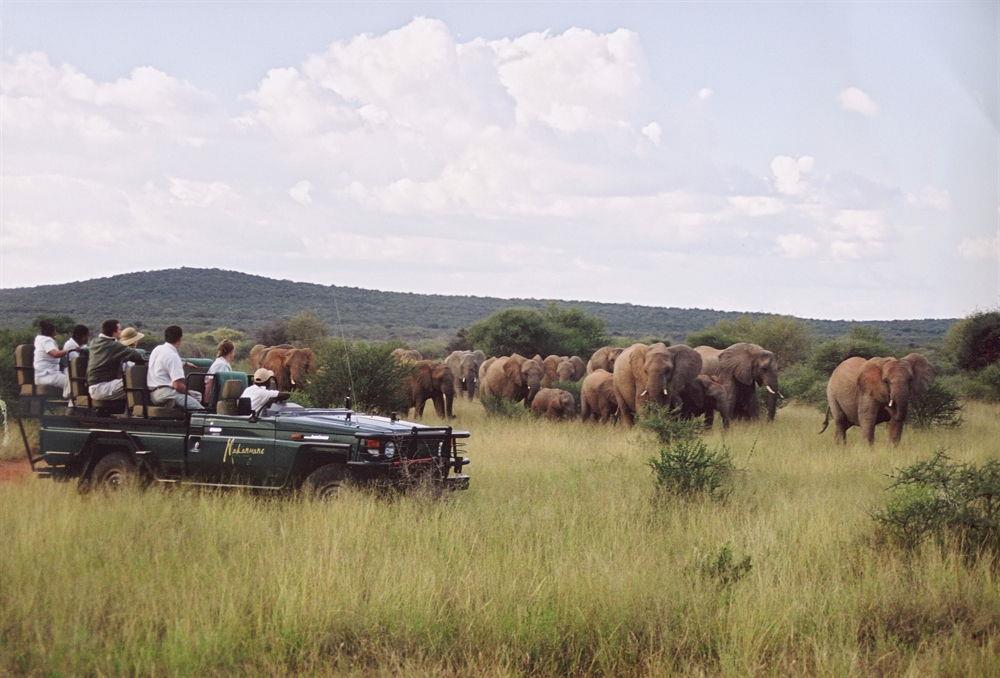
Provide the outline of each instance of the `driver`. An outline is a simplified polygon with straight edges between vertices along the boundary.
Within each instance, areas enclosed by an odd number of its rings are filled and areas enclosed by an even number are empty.
[[[291,393],[268,389],[269,382],[274,379],[274,372],[265,368],[259,368],[254,372],[253,379],[253,384],[247,387],[240,397],[249,398],[251,402],[251,409],[255,412],[272,402],[283,402],[290,397]]]

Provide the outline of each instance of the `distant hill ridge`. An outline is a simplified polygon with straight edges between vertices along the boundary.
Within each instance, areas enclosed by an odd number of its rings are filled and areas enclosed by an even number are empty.
[[[759,319],[773,314],[641,306],[631,304],[539,299],[512,299],[391,292],[281,280],[221,269],[181,268],[123,274],[77,282],[0,290],[0,327],[24,326],[42,314],[64,314],[94,326],[108,316],[155,330],[176,322],[192,332],[224,326],[246,330],[311,309],[336,329],[335,292],[345,333],[353,338],[414,340],[449,337],[457,330],[501,309],[512,307],[543,307],[550,303],[581,309],[604,319],[611,334],[639,337],[653,335],[681,342],[688,333],[727,319],[748,315]],[[804,319],[820,339],[846,334],[854,324],[875,327],[889,340],[901,346],[938,343],[954,319],[935,319],[856,322]]]

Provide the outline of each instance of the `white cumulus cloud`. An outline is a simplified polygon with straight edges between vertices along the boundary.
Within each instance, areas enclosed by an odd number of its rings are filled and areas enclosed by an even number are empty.
[[[879,111],[878,104],[866,93],[857,87],[851,86],[844,89],[839,93],[838,98],[839,103],[842,109],[846,111],[858,113],[870,117],[877,115]]]
[[[310,193],[313,187],[311,182],[307,180],[300,180],[290,188],[288,192],[291,198],[296,202],[304,206],[312,203],[312,199]]]
[[[780,193],[788,195],[797,195],[803,193],[806,189],[807,185],[803,176],[812,170],[814,163],[814,158],[810,156],[802,156],[798,158],[782,155],[772,158],[770,166],[774,179],[775,189]]]
[[[916,192],[907,193],[907,202],[912,205],[920,207],[927,207],[940,211],[946,211],[950,209],[951,205],[951,199],[950,194],[947,190],[941,189],[928,185]]]
[[[659,124],[655,122],[652,122],[642,128],[641,133],[645,136],[656,146],[660,145],[662,137],[662,129]]]
[[[790,233],[779,236],[776,241],[784,256],[790,258],[800,258],[805,257],[817,251],[818,247],[818,243],[811,237],[798,233]]]
[[[697,97],[702,100],[706,100],[712,97],[714,93],[713,89],[707,87],[703,87],[697,91]]]
[[[957,249],[961,257],[970,260],[992,260],[1000,262],[1000,236],[994,236],[992,237],[965,237],[960,241]]]

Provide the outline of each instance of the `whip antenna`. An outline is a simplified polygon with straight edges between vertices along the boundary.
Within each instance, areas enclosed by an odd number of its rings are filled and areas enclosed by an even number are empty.
[[[351,397],[352,402],[357,402],[353,380],[352,371],[350,360],[350,350],[345,335],[340,313],[336,290],[336,285],[331,286],[338,326],[345,352],[345,357],[349,381]]]

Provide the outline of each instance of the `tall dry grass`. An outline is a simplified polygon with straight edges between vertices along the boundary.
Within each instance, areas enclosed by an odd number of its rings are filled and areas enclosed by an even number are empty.
[[[736,426],[726,438],[741,471],[728,502],[655,501],[648,459],[655,447],[646,433],[583,424],[485,418],[478,403],[461,402],[459,424],[471,429],[472,489],[440,501],[417,494],[389,499],[356,490],[330,504],[270,499],[235,493],[159,491],[117,497],[81,496],[70,487],[37,480],[0,486],[0,672],[83,674],[211,674],[243,672],[483,674],[794,674],[821,675],[918,674],[983,675],[1000,673],[1000,590],[993,561],[965,562],[956,551],[929,546],[909,554],[876,540],[870,512],[881,500],[889,471],[947,446],[957,459],[981,461],[997,454],[998,408],[971,404],[959,431],[906,431],[900,448],[863,446],[853,430],[848,448],[834,447],[831,432],[817,437],[821,417],[814,410],[790,406],[772,424]],[[704,574],[700,564],[725,545],[753,561],[744,579],[725,587]]]

